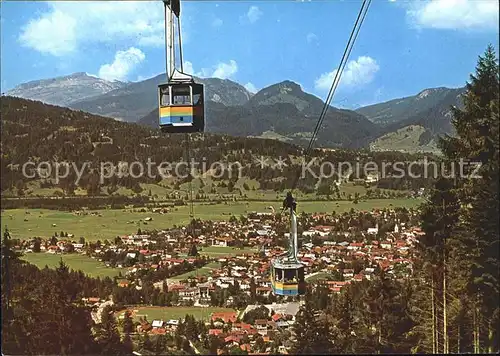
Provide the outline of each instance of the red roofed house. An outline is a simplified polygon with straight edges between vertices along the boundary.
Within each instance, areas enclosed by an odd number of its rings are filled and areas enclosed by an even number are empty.
[[[223,330],[221,329],[209,329],[209,335],[213,335],[218,336],[223,333]]]
[[[243,323],[239,323],[233,324],[233,329],[238,330],[244,330],[246,331],[251,329],[254,327],[250,324],[246,323],[241,322]]]
[[[277,321],[283,318],[284,317],[280,314],[275,314],[272,316],[272,320],[276,322]]]
[[[328,232],[330,232],[331,231],[333,227],[332,226],[328,226],[318,225],[320,226],[315,226],[313,229],[317,231]]]
[[[211,320],[215,322],[218,319],[222,320],[224,323],[228,323],[229,321],[232,323],[233,323],[237,320],[236,313],[237,312],[215,312],[217,313],[212,313]]]
[[[341,287],[336,286],[334,287],[329,287],[329,290],[332,292],[336,293],[340,293],[341,289]]]
[[[354,243],[350,243],[350,245],[346,248],[352,250],[357,250],[361,249],[364,245],[363,243],[359,243],[353,242]]]
[[[240,335],[229,335],[224,339],[225,343],[231,343],[240,345],[239,344],[239,343],[243,337]]]
[[[359,274],[355,274],[357,275],[354,275],[353,279],[356,281],[362,281],[363,279],[363,275]]]

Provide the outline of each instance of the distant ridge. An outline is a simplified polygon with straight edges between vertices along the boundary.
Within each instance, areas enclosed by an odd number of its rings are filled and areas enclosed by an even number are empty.
[[[206,131],[237,136],[269,137],[300,145],[307,144],[324,103],[320,98],[303,91],[300,85],[288,80],[268,86],[253,94],[242,85],[228,79],[208,78],[195,78],[205,85],[206,113]],[[410,142],[434,142],[438,135],[452,132],[450,106],[461,107],[464,88],[454,88],[439,87],[425,89],[415,95],[363,107],[353,111],[331,107],[316,140],[317,147],[346,148],[370,147],[371,143],[378,142],[371,147],[391,147],[391,140],[397,138],[399,148]],[[145,126],[156,128],[158,124],[157,103],[157,86],[165,81],[165,75],[161,74],[143,81],[125,83],[117,81],[107,81],[87,73],[79,72],[70,75],[56,78],[32,81],[18,86],[5,94],[71,108],[127,122],[136,122]],[[402,128],[416,126],[423,128],[412,132],[412,140],[401,137]],[[378,138],[388,135],[382,142]],[[423,137],[415,137],[419,132]]]
[[[99,96],[79,101],[73,102],[69,105],[72,108],[85,111],[104,116],[118,118],[128,122],[136,122],[154,109],[158,104],[157,91],[158,85],[165,82],[165,74],[162,74],[140,82],[130,83],[127,85]],[[242,105],[249,100],[252,95],[249,91],[239,84],[227,79],[209,78],[204,79],[196,78],[197,81],[205,85],[205,100],[222,104],[226,106]]]
[[[459,106],[461,105],[460,95],[465,92],[465,87],[461,88],[451,88],[439,87],[437,88],[431,88],[423,90],[416,95],[395,99],[385,102],[359,108],[355,111],[365,116],[373,122],[385,126],[404,121],[423,113],[437,106],[441,107],[454,105]]]
[[[264,88],[251,97],[245,104],[228,107],[220,103],[208,102],[206,110],[206,128],[208,132],[248,137],[279,137],[284,141],[299,145],[306,145],[309,141],[320,113],[324,105],[323,101],[315,96],[304,92],[298,84],[288,80]],[[366,146],[370,135],[378,131],[377,126],[358,113],[348,110],[342,110],[332,107],[327,113],[322,129],[319,133],[317,142],[318,146],[335,147],[349,147],[356,148]],[[158,127],[158,111],[155,109],[138,121],[140,124],[151,127]]]
[[[99,96],[116,89],[121,88],[127,84],[119,81],[108,81],[83,72],[79,72],[70,75],[48,79],[36,80],[16,86],[15,88],[6,92],[7,95],[28,99],[38,100],[48,104],[67,106],[73,102]]]

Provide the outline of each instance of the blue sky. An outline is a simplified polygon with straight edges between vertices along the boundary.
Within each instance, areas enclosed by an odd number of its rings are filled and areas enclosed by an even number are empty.
[[[196,75],[231,79],[255,91],[285,79],[295,81],[306,91],[325,98],[361,4],[361,0],[285,1],[186,1],[182,3],[183,42],[185,69]],[[439,0],[427,1],[373,0],[333,101],[333,105],[352,108],[414,94],[426,88],[441,86],[456,87],[464,85],[479,56],[491,42],[498,51],[498,2],[488,0]],[[163,16],[161,1],[33,2],[2,2],[1,85],[2,93],[27,81],[84,72],[112,80],[137,81],[154,76],[164,71]]]

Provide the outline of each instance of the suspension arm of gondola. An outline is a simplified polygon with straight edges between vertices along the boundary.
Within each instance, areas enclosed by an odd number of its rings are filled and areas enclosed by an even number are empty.
[[[181,72],[185,72],[183,70],[183,57],[182,48],[182,44],[181,25],[180,18],[178,15],[177,20],[178,27],[177,25],[178,30],[179,46],[179,52],[180,68]]]
[[[164,18],[165,24],[164,28],[165,48],[165,65],[166,81],[169,82],[170,80],[170,73],[171,73],[169,65],[170,63],[169,59],[170,57],[170,47],[169,42],[170,44],[169,37],[170,32],[169,29],[169,24],[170,10],[168,5],[169,1],[165,0],[163,0],[164,6]]]
[[[180,16],[180,0],[163,0],[164,5],[165,27],[165,38],[166,60],[166,68],[167,82],[170,81],[172,76],[175,69],[175,26],[174,15],[177,19],[178,30],[179,40],[179,53],[181,72],[183,67],[182,60],[182,46],[181,39]]]

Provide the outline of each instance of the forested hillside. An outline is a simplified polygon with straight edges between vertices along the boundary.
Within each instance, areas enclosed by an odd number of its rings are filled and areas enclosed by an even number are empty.
[[[127,295],[116,282],[108,277],[103,279],[87,277],[83,272],[70,270],[62,261],[56,269],[40,269],[20,259],[20,255],[14,251],[18,240],[11,240],[7,230],[3,236],[1,249],[2,255],[2,351],[7,354],[16,355],[124,355],[131,355],[134,347],[131,336],[134,333],[132,319],[128,319],[128,326],[120,327],[113,313],[121,308],[126,301]],[[180,331],[174,335],[169,335],[167,343],[155,345],[156,354],[167,354],[188,355],[192,353],[192,348],[185,341],[186,336]],[[149,303],[160,294],[164,300],[172,298],[172,293],[158,293],[149,279],[143,291],[134,290],[139,297]],[[112,295],[116,304],[102,308],[100,315],[96,308],[84,302],[90,298],[106,299]],[[196,321],[188,319],[180,324],[192,326]],[[185,266],[177,266],[179,270]]]
[[[375,123],[385,126],[405,121],[413,117],[425,115],[426,111],[437,106],[449,107],[454,105],[457,106],[462,106],[462,96],[465,92],[465,88],[460,88],[454,89],[441,87],[439,88],[430,88],[422,91],[416,95],[402,98],[395,99],[385,102],[359,108],[355,111],[362,114]]]
[[[78,188],[90,196],[115,194],[121,186],[140,192],[140,183],[158,184],[164,179],[160,173],[150,177],[145,170],[141,176],[139,167],[131,165],[130,170],[136,178],[128,174],[115,174],[101,181],[99,174],[102,164],[111,164],[117,169],[139,161],[146,168],[149,160],[156,164],[153,169],[163,162],[175,163],[187,158],[185,135],[165,135],[156,130],[133,124],[33,101],[9,97],[2,97],[2,147],[1,168],[4,173],[2,181],[2,192],[10,191],[17,195],[24,195],[29,190],[28,183],[37,179],[43,187],[59,186],[65,195],[73,195]],[[193,135],[190,147],[190,157],[198,162],[196,169],[205,173],[219,162],[230,164],[237,162],[242,166],[241,176],[258,181],[261,188],[281,191],[292,186],[294,178],[311,159],[316,158],[318,164],[308,165],[315,175],[309,174],[299,181],[298,188],[310,192],[316,190],[321,170],[319,163],[325,161],[334,163],[349,162],[353,165],[360,159],[359,165],[372,160],[381,168],[383,162],[409,162],[419,160],[422,156],[397,153],[371,153],[364,151],[337,150],[331,151],[317,150],[305,161],[302,148],[288,143],[267,139],[235,137],[206,133]],[[388,166],[385,178],[379,181],[379,188],[414,189],[424,186],[426,179],[392,178],[393,168]],[[84,172],[79,181],[74,168],[69,170],[69,174],[58,182],[54,182],[55,162],[66,162]],[[51,163],[52,176],[43,179],[43,175],[35,175],[34,168],[38,163],[46,161]],[[256,161],[263,157],[271,162],[281,156],[286,165],[277,168],[274,163],[262,168]],[[187,180],[175,176],[168,184],[173,188]],[[224,176],[215,179],[229,181],[229,170],[224,170]],[[27,167],[28,174],[23,174],[23,164],[31,161],[31,166]],[[339,177],[328,172],[330,184]],[[187,172],[185,167],[180,167],[181,174]],[[60,167],[62,177],[66,167]],[[237,179],[236,173],[231,180]]]

